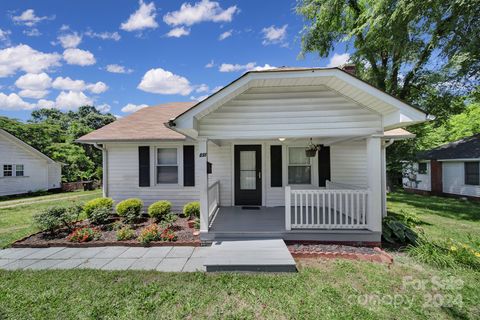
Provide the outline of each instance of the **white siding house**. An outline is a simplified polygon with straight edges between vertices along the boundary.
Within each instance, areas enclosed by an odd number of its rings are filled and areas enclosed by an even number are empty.
[[[4,130],[0,129],[0,196],[21,194],[34,191],[56,189],[61,187],[61,165],[15,137]]]
[[[278,237],[288,240],[305,240],[379,243],[381,234],[381,220],[385,212],[385,148],[396,140],[412,137],[405,130],[396,129],[427,120],[426,114],[396,99],[337,68],[323,69],[287,69],[248,72],[224,88],[199,103],[175,103],[146,108],[80,138],[78,142],[95,144],[103,149],[104,163],[104,193],[116,201],[131,197],[140,197],[146,205],[159,200],[170,200],[177,211],[190,201],[201,201],[200,229],[202,241],[220,239],[250,237]],[[319,149],[310,154],[305,151],[309,148]]]

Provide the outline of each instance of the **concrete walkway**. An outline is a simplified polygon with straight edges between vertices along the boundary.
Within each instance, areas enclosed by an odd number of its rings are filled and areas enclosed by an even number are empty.
[[[16,270],[21,269],[31,270],[50,269],[86,269],[119,270],[153,270],[169,272],[182,272],[205,271],[204,263],[209,247],[153,247],[149,248],[139,247],[108,247],[74,248],[57,247],[43,248],[11,248],[0,251],[0,269]]]

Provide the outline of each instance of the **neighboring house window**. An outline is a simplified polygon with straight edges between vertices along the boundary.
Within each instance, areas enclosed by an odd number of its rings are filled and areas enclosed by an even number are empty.
[[[305,148],[303,147],[290,147],[288,150],[288,184],[311,184],[311,158],[306,157]]]
[[[480,162],[466,162],[464,163],[465,173],[465,184],[468,185],[479,185],[480,183]]]
[[[421,174],[427,174],[427,163],[419,163],[418,166],[418,173]]]
[[[24,165],[21,165],[17,164],[16,167],[16,174],[14,175],[19,176],[24,176]]]
[[[178,165],[177,148],[157,148],[157,184],[178,184]]]
[[[4,166],[3,164],[3,176],[13,176],[13,165],[9,165],[5,164]]]

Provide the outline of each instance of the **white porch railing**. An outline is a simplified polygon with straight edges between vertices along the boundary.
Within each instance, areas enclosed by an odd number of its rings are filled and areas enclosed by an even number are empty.
[[[366,189],[327,189],[304,190],[292,189],[287,185],[285,192],[286,230],[297,229],[364,229],[368,227],[367,212],[370,191]],[[332,188],[333,185],[327,186]]]
[[[209,224],[212,217],[215,213],[220,204],[220,185],[218,180],[209,186],[208,191],[208,206]]]

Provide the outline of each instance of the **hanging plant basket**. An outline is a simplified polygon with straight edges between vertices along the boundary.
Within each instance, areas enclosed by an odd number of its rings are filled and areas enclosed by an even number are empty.
[[[315,157],[317,152],[317,149],[307,149],[305,150],[306,154],[306,157]]]

